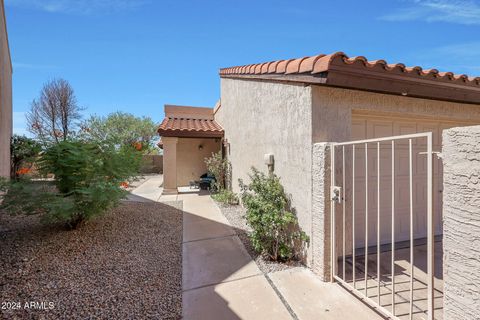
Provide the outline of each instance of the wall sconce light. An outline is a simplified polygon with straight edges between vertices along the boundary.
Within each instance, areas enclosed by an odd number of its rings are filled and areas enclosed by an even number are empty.
[[[199,150],[203,150],[203,146],[201,143],[198,147]]]
[[[272,174],[273,174],[274,170],[274,162],[275,164],[274,155],[272,154],[265,154],[264,157],[264,161],[268,168],[269,173]]]

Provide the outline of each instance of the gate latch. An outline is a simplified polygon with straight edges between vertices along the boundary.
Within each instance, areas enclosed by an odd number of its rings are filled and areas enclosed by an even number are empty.
[[[338,186],[331,186],[331,201],[338,203],[342,203],[342,188]]]
[[[443,159],[443,155],[442,152],[434,151],[432,151],[432,154],[436,155],[438,159]],[[420,152],[418,154],[422,155],[426,155],[429,153],[427,152]]]

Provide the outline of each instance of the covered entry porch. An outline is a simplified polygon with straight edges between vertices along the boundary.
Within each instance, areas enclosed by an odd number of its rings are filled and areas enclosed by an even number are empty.
[[[213,109],[208,108],[177,106],[165,105],[165,118],[157,131],[161,137],[160,146],[163,150],[163,167],[164,177],[163,194],[178,194],[179,188],[188,187],[194,182],[199,180],[201,175],[205,174],[207,170],[204,159],[221,150],[223,134],[223,129],[214,121]]]

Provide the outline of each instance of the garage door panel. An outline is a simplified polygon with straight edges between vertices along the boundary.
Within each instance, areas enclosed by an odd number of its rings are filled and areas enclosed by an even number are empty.
[[[418,131],[419,133],[428,132],[432,132],[433,134],[433,149],[435,150],[439,150],[439,146],[441,149],[441,143],[440,124],[437,122],[418,122],[417,125]],[[426,147],[426,139],[422,139],[418,142],[422,142],[419,144],[425,147]]]
[[[398,149],[398,151],[396,147],[395,152],[395,171],[396,176],[404,177],[408,177],[410,172],[409,155],[409,150],[407,149]],[[413,169],[412,167],[412,171],[413,173]]]
[[[389,121],[381,121],[377,120],[373,121],[371,120],[367,120],[366,123],[367,128],[366,129],[367,135],[367,139],[371,139],[375,138],[391,136],[393,135],[393,122]]]
[[[366,133],[367,124],[366,126],[366,120],[352,120],[352,137],[355,137],[356,140],[362,140],[366,139],[367,134]]]
[[[417,125],[414,121],[414,123],[402,121],[394,121],[393,124],[393,132],[395,136],[400,135],[404,135],[413,134],[417,133]],[[417,144],[417,139],[414,139],[412,142],[413,146]],[[406,144],[409,142],[401,142]]]
[[[376,119],[372,117],[354,115],[352,122],[352,140],[360,140],[419,133],[428,132],[433,132],[433,151],[439,151],[441,147],[441,134],[442,130],[460,125],[456,123],[450,123],[418,119],[407,120],[393,117],[388,119]],[[409,235],[410,198],[409,181],[409,145],[408,140],[395,141],[395,191],[396,239],[408,239]],[[426,237],[427,223],[426,213],[427,203],[427,171],[426,138],[412,139],[413,153],[413,198],[414,220],[414,234],[416,238]],[[380,184],[381,188],[380,201],[381,223],[381,235],[382,243],[389,243],[391,236],[391,142],[381,142],[380,147]],[[365,154],[364,145],[356,145],[355,165],[356,210],[357,220],[354,224],[361,229],[365,218],[360,216],[365,214]],[[376,230],[377,196],[377,143],[371,143],[368,150],[369,155],[368,178],[370,182],[368,187],[369,199],[369,218],[372,223],[372,228]],[[440,160],[434,160],[434,208],[435,232],[438,234],[442,232],[442,192],[441,194],[443,168]],[[370,240],[370,245],[376,244],[376,235]],[[362,240],[357,238],[357,245],[362,246]],[[374,235],[369,233],[369,237]]]

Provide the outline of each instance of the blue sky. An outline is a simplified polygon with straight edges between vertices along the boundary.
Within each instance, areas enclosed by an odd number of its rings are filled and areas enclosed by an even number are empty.
[[[480,76],[480,0],[402,0],[356,1],[215,0],[5,0],[10,44],[14,69],[14,132],[22,133],[26,132],[24,115],[33,99],[37,97],[43,83],[55,77],[66,78],[73,86],[80,104],[86,108],[86,114],[94,113],[102,115],[119,110],[149,116],[159,123],[163,117],[163,105],[167,103],[200,106],[213,106],[220,95],[218,68],[341,51],[351,56],[363,55],[370,59],[380,59],[459,73]]]

